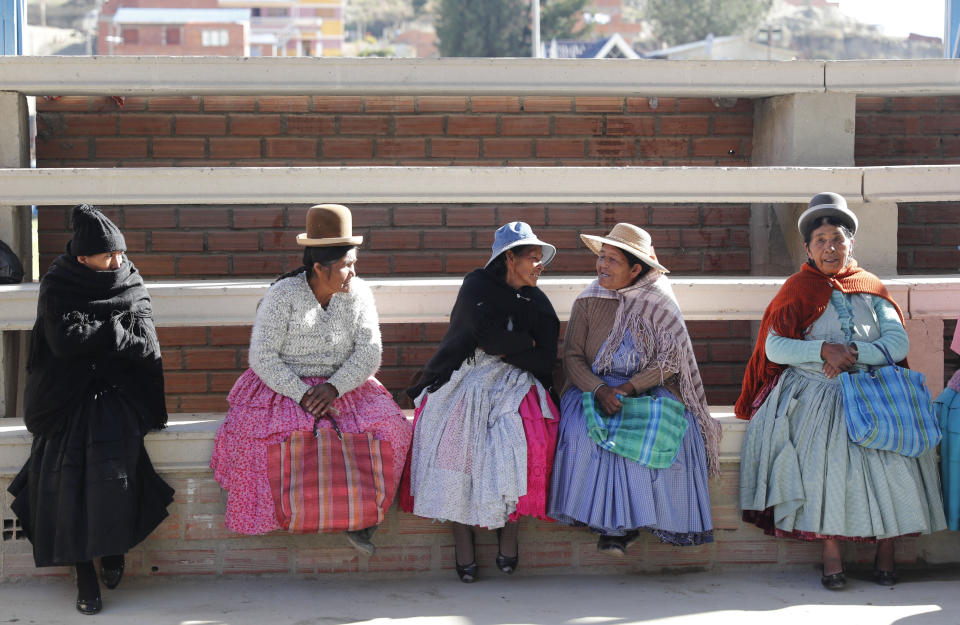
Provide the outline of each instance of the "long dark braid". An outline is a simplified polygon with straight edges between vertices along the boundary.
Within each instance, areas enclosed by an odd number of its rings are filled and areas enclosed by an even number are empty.
[[[293,270],[280,275],[276,278],[272,284],[283,279],[301,274],[311,269],[315,263],[319,263],[324,267],[330,267],[349,253],[349,252],[357,246],[345,245],[339,246],[305,247],[302,260],[303,265]]]

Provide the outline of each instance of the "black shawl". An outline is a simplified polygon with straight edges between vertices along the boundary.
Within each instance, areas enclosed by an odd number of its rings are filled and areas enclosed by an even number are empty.
[[[427,364],[418,384],[406,390],[409,396],[416,399],[425,387],[431,393],[449,380],[453,372],[472,356],[479,345],[486,353],[503,356],[503,360],[533,374],[547,390],[553,392],[553,370],[557,357],[557,344],[559,332],[559,320],[547,296],[538,287],[522,287],[518,292],[487,269],[476,269],[465,277],[452,312],[449,327],[437,351]]]
[[[167,420],[160,349],[152,316],[151,301],[140,274],[128,259],[115,271],[95,271],[80,263],[72,255],[64,254],[57,258],[41,281],[36,322],[32,331],[25,392],[25,424],[32,434],[47,434],[57,431],[68,411],[96,380],[126,390],[129,398],[140,411],[139,417],[145,429],[162,428]]]

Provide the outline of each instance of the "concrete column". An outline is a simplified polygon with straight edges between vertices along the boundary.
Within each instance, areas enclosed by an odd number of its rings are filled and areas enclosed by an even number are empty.
[[[926,384],[934,399],[944,390],[944,322],[942,318],[934,317],[920,317],[905,320],[905,328],[909,337],[910,345],[908,360],[910,369],[922,372],[926,377]],[[900,303],[902,308],[906,303]]]
[[[26,98],[18,93],[0,91],[0,167],[7,168],[30,167],[29,155],[30,141]],[[18,416],[20,400],[22,393],[23,360],[26,356],[24,333],[16,331],[0,331],[0,416]],[[0,203],[0,238],[10,246],[24,264],[25,280],[32,279],[33,254],[30,207],[6,205]],[[2,191],[0,191],[0,202],[2,202]]]
[[[854,165],[855,113],[856,97],[848,94],[797,94],[756,100],[754,114],[753,166],[809,166],[848,167]],[[752,206],[751,239],[754,275],[787,275],[793,273],[805,259],[801,238],[796,229],[797,218],[806,206],[757,204]],[[861,219],[862,229],[856,238],[855,255],[860,265],[881,276],[896,275],[897,204],[866,204],[850,202],[850,207]],[[822,191],[831,189],[810,189],[810,196]]]

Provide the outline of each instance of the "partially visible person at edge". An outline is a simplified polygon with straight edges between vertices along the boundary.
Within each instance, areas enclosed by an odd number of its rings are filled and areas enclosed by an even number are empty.
[[[538,239],[527,223],[513,221],[496,230],[491,259],[465,277],[451,315],[449,328],[417,384],[406,391],[417,405],[414,439],[409,470],[410,486],[401,483],[401,508],[420,516],[453,521],[457,575],[464,583],[474,582],[478,573],[474,545],[475,526],[497,529],[498,538],[497,568],[511,575],[518,566],[518,518],[524,514],[546,520],[547,490],[555,445],[558,412],[552,396],[552,371],[556,360],[559,319],[545,294],[536,286],[541,273],[557,253],[555,247]]]
[[[786,281],[763,315],[757,342],[747,368],[735,412],[740,419],[750,419],[742,448],[740,494],[743,517],[773,535],[823,543],[821,584],[832,591],[845,588],[841,541],[877,543],[873,579],[885,587],[895,584],[894,537],[936,531],[945,527],[935,455],[929,452],[917,458],[856,445],[847,435],[839,374],[888,363],[878,344],[886,348],[895,361],[904,360],[910,348],[899,308],[877,276],[859,267],[852,255],[858,220],[841,195],[821,192],[813,197],[797,222],[808,261]]]
[[[703,544],[714,540],[707,474],[718,475],[719,424],[711,417],[690,338],[664,268],[657,260],[649,233],[633,225],[619,222],[607,236],[580,235],[584,243],[596,256],[597,278],[575,300],[564,339],[563,360],[566,379],[562,395],[560,432],[551,487],[550,516],[565,524],[586,526],[599,535],[597,548],[601,552],[620,557],[644,528],[664,543],[683,546]],[[680,401],[685,407],[684,416],[688,424],[675,461],[667,468],[650,468],[598,445],[588,434],[582,399],[584,392],[591,393],[602,411],[610,416],[622,410],[621,398],[646,395]]]
[[[82,203],[72,209],[72,236],[65,253],[55,260],[41,281],[37,317],[32,332],[25,393],[25,425],[34,436],[29,459],[8,489],[14,497],[12,507],[32,545],[36,566],[70,565],[76,568],[78,594],[75,608],[85,615],[100,612],[102,601],[93,559],[100,558],[100,577],[107,589],[117,588],[124,571],[124,553],[147,537],[164,519],[174,491],[155,472],[142,442],[148,431],[164,427],[167,420],[160,349],[152,316],[151,300],[138,271],[125,255],[125,238],[115,224],[96,208]]]
[[[297,236],[297,243],[304,248],[302,266],[277,278],[267,291],[257,309],[249,351],[250,368],[241,375],[228,395],[229,410],[216,436],[210,465],[219,484],[228,491],[225,519],[227,528],[242,534],[262,534],[279,528],[268,476],[267,445],[283,441],[292,431],[312,431],[316,419],[320,429],[333,427],[326,416],[333,413],[342,432],[373,433],[375,439],[389,442],[394,450],[394,478],[399,481],[413,430],[389,392],[373,376],[381,364],[382,342],[372,290],[356,276],[357,248],[364,238],[352,235],[352,217],[348,207],[332,204],[311,206],[306,217],[307,232]],[[348,541],[360,552],[370,556],[376,551],[370,539],[377,526],[345,532]]]
[[[954,531],[960,530],[960,369],[952,375],[944,391],[937,397],[935,404],[943,436],[940,447],[942,487],[944,507],[949,528]],[[956,354],[960,354],[960,318],[958,318],[950,349]]]

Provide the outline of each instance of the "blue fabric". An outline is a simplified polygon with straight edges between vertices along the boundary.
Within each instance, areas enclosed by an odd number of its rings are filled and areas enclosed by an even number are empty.
[[[840,374],[846,425],[851,441],[869,448],[896,452],[909,457],[917,457],[937,445],[941,438],[940,426],[933,413],[932,401],[923,374],[896,366],[884,347],[880,346],[889,362],[888,366],[851,374],[847,372]]]
[[[949,529],[956,531],[960,529],[960,394],[948,387],[941,394],[936,400],[935,404],[943,436],[940,449],[941,461],[941,481],[943,492],[944,507]]]

